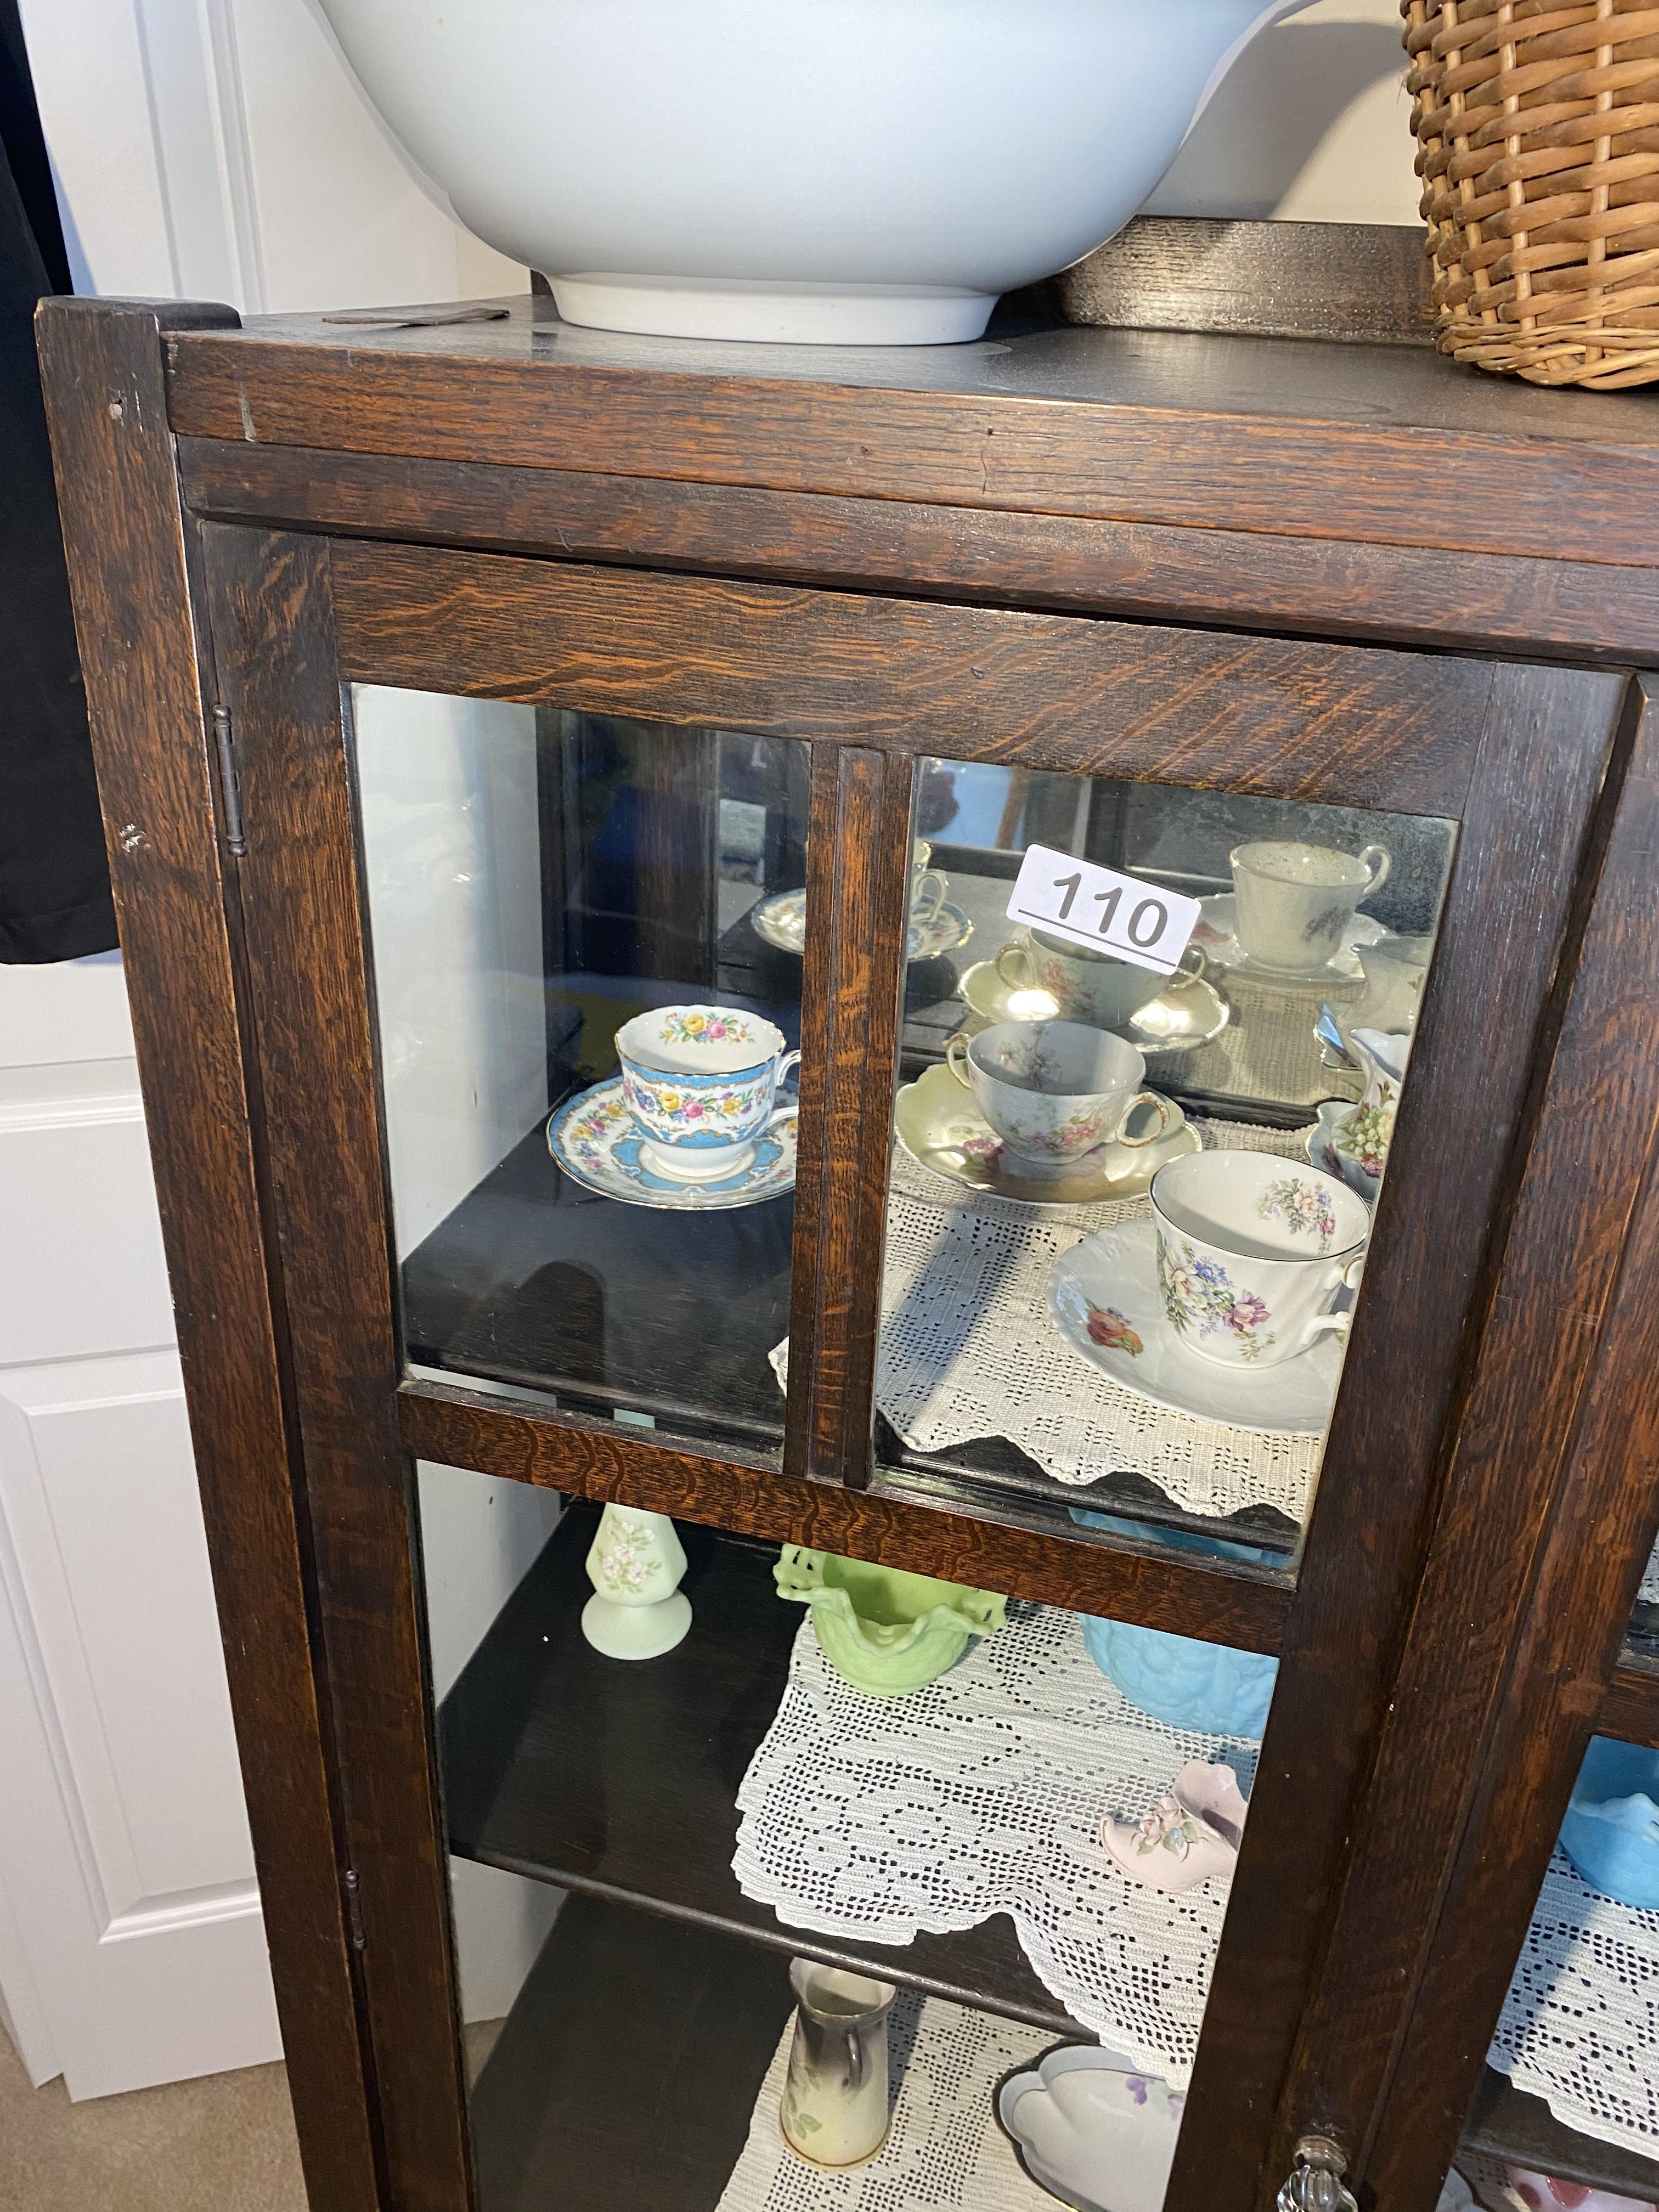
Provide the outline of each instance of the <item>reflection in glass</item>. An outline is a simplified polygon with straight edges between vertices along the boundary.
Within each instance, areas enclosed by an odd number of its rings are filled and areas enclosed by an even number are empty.
[[[358,686],[354,733],[406,1353],[412,1364],[552,1395],[561,1403],[769,1451],[781,1441],[783,1401],[767,1357],[787,1332],[802,963],[777,930],[805,924],[806,749],[792,742]]]
[[[910,951],[885,1265],[876,1449],[887,1469],[1071,1507],[1114,1536],[1290,1565],[1307,1518],[1454,850],[1450,823],[1182,789],[931,760],[919,770],[916,828],[929,843],[929,909],[961,917],[950,944]],[[1017,921],[1008,907],[1030,848],[1055,854],[1043,916]],[[1128,956],[1173,914],[1187,916],[1153,968]]]

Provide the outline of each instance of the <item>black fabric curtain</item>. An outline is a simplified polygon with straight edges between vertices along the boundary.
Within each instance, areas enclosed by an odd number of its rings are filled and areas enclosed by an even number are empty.
[[[117,940],[33,338],[33,313],[40,297],[74,289],[15,0],[0,0],[0,963],[50,963],[109,949]]]

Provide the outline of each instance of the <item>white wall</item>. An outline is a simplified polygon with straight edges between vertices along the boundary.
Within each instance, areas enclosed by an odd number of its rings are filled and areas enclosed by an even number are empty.
[[[1244,52],[1148,204],[1151,211],[1167,214],[1416,224],[1420,187],[1413,167],[1416,147],[1411,132],[1398,0],[1316,0],[1318,3],[1269,31]]]

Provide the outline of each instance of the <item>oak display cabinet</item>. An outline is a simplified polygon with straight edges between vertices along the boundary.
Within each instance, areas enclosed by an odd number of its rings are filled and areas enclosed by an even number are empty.
[[[788,1955],[835,1960],[1053,2040],[1095,2035],[1188,2091],[1168,2212],[1313,2202],[1332,2173],[1364,2204],[1428,2212],[1459,2142],[1566,2174],[1628,2180],[1631,2160],[1482,2068],[1580,1757],[1592,1732],[1659,1741],[1659,1690],[1635,1605],[1652,1544],[1659,957],[1653,934],[1659,425],[1643,398],[1546,394],[1459,373],[1410,343],[1005,321],[981,346],[881,354],[688,345],[573,330],[532,296],[493,318],[268,319],[155,303],[50,301],[40,327],[88,687],[204,1505],[295,2104],[313,2203],[335,2212],[714,2211],[789,2011]],[[1358,1092],[1313,1028],[1363,1004],[1365,939],[1419,937],[1428,978],[1347,1342],[1142,1389],[1121,1365],[1165,1331],[1139,1187],[1085,1177],[1033,1206],[949,1073],[953,1033],[1041,1012],[1007,904],[1032,847],[1202,902],[1208,969],[1119,1023],[1188,1142],[1305,1164],[1316,1107]],[[720,1180],[690,1185],[642,1146],[616,1085],[620,1026],[678,1006],[713,1006],[799,1057],[799,1110]],[[1006,1594],[1009,1623],[918,1701],[838,1688],[769,1570],[796,1543]],[[1231,853],[1262,842],[1389,856],[1312,982],[1264,973],[1233,936]],[[582,1640],[583,1559],[605,1500],[677,1516],[695,1618],[677,1651],[627,1666]],[[1079,1615],[1276,1662],[1265,1736],[1168,1727],[1118,1693],[1085,1652]],[[1232,1762],[1250,1799],[1235,1875],[1176,1899],[1125,1878],[1098,1844],[1101,1815],[1137,1816],[1191,1756]],[[1067,1261],[1086,1231],[1136,1322]],[[1193,1325],[1267,1332],[1235,1297]]]

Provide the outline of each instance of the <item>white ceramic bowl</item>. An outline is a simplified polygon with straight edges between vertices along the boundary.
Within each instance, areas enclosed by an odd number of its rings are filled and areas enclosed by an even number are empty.
[[[547,275],[567,320],[627,331],[806,343],[924,343],[979,337],[997,295],[1069,265],[1121,228],[1158,182],[1226,67],[1255,33],[1310,0],[317,0],[362,86],[438,200],[488,243]]]
[[[1079,2212],[1160,2212],[1171,2167],[1185,2099],[1158,2079],[1132,2070],[1125,2059],[1098,2047],[1067,2046],[1046,2053],[1036,2069],[1009,2077],[998,2094],[997,2115],[1034,2181]]]

